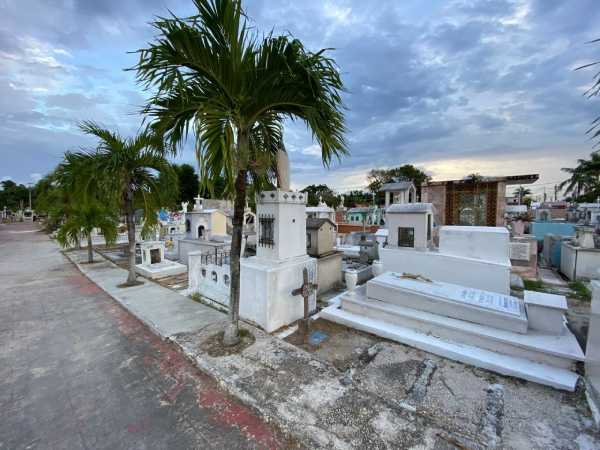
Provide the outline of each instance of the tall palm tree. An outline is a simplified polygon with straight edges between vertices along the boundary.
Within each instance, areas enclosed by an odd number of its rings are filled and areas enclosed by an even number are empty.
[[[81,235],[87,239],[88,259],[88,263],[93,263],[93,256],[92,233],[95,228],[99,229],[104,237],[106,244],[111,245],[116,241],[117,233],[118,214],[110,208],[105,206],[94,200],[77,204],[72,207],[68,217],[58,230],[57,237],[58,242],[64,247],[78,245]]]
[[[150,119],[152,128],[164,134],[172,152],[181,147],[191,127],[195,133],[197,154],[201,169],[202,182],[209,187],[220,175],[226,179],[227,192],[234,200],[234,211],[231,252],[230,323],[225,332],[224,344],[233,345],[239,341],[238,324],[239,315],[240,257],[242,225],[248,180],[259,182],[275,175],[272,170],[278,149],[282,149],[283,122],[285,118],[299,119],[306,123],[321,148],[323,163],[327,166],[332,160],[346,153],[344,118],[341,96],[343,84],[334,61],[325,55],[325,49],[315,53],[308,52],[300,41],[289,36],[259,35],[249,29],[240,0],[193,0],[198,14],[185,18],[158,18],[153,25],[159,35],[147,48],[139,50],[139,61],[135,67],[138,81],[153,93],[144,111]]]
[[[176,176],[171,165],[166,158],[162,137],[153,133],[144,132],[132,138],[125,138],[114,132],[102,128],[93,122],[84,122],[79,126],[83,132],[98,138],[98,146],[94,152],[80,154],[82,158],[87,158],[89,173],[89,185],[96,187],[118,202],[125,215],[128,234],[129,272],[125,285],[132,285],[136,284],[135,261],[136,227],[134,218],[136,207],[142,208],[144,216],[143,236],[148,235],[157,224],[157,213],[161,206],[170,202],[176,186]]]
[[[577,167],[560,169],[571,176],[558,185],[560,189],[565,189],[565,194],[570,195],[577,200],[584,196],[590,200],[595,200],[595,198],[600,192],[600,154],[595,152],[590,154],[590,159],[577,159]]]

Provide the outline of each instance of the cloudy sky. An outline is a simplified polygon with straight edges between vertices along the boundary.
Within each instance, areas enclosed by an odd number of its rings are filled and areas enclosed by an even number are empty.
[[[564,177],[559,168],[573,165],[576,159],[590,154],[591,146],[584,133],[595,114],[600,112],[599,101],[586,99],[583,95],[593,76],[593,71],[572,71],[577,66],[600,58],[600,46],[585,43],[600,36],[597,0],[427,0],[335,0],[248,0],[243,4],[257,30],[291,34],[302,39],[310,49],[332,48],[347,87],[345,97],[351,156],[327,170],[320,165],[319,152],[302,123],[286,126],[286,141],[292,164],[292,182],[295,187],[324,182],[341,191],[363,185],[369,169],[412,163],[424,169],[436,179],[460,178],[475,171],[487,175],[541,173],[534,192],[539,193]],[[144,92],[135,85],[133,74],[122,70],[135,64],[134,51],[153,38],[149,20],[170,10],[183,16],[193,12],[191,0],[0,0],[0,179],[7,177],[26,183],[55,167],[64,151],[94,144],[76,130],[77,121],[89,118],[127,134],[135,133],[141,121],[136,113],[144,100]],[[195,162],[189,149],[176,162]]]

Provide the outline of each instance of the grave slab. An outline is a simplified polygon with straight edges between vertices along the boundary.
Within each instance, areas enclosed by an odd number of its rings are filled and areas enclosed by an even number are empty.
[[[521,333],[526,333],[528,324],[524,304],[522,300],[515,297],[443,282],[408,278],[399,273],[387,272],[367,282],[367,297],[375,300],[432,313],[505,330]]]

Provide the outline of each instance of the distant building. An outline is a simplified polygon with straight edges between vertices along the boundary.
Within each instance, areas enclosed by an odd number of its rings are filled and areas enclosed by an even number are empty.
[[[349,224],[357,225],[374,226],[378,226],[383,224],[383,216],[382,211],[380,208],[373,206],[369,207],[357,207],[351,208],[346,211],[345,218],[345,222]]]
[[[432,203],[435,208],[435,223],[441,225],[503,226],[505,213],[505,194],[507,186],[530,184],[536,182],[539,178],[538,174],[495,177],[482,177],[478,179],[470,179],[428,182],[423,184],[421,190],[421,201],[425,203]]]

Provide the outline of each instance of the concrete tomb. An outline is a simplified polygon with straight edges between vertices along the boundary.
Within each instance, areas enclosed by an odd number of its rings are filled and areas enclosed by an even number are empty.
[[[395,212],[388,216],[389,229],[388,246],[379,250],[380,258],[386,271],[417,273],[431,279],[504,294],[510,294],[510,275],[511,265],[509,257],[509,231],[503,227],[455,226],[444,226],[439,229],[439,249],[431,248],[428,217],[431,210],[429,206],[423,206],[418,214],[423,217],[418,221],[413,218],[413,213],[402,210],[406,207],[418,208],[420,204],[390,206]],[[407,227],[415,232],[409,233],[403,232]]]
[[[524,303],[519,299],[510,296],[442,282],[424,281],[418,278],[391,272],[386,272],[367,283],[367,294],[369,298],[400,306],[407,307],[467,321],[492,326],[496,328],[522,333],[527,333],[527,320]]]
[[[165,258],[165,243],[162,241],[144,241],[139,244],[139,248],[141,255],[141,263],[136,265],[136,272],[146,277],[153,279],[157,279],[184,273],[188,270],[185,265],[169,260]]]
[[[320,313],[323,318],[455,360],[504,374],[574,392],[579,377],[572,370],[575,362],[584,361],[584,356],[575,337],[566,326],[564,315],[566,311],[565,297],[526,291],[524,300],[507,295],[431,279],[420,274],[385,272],[352,291],[340,295]]]
[[[342,259],[343,253],[334,249],[334,245],[336,237],[335,228],[335,224],[329,218],[315,218],[307,217],[306,225],[307,252],[311,256],[317,258],[317,272],[318,294],[324,293],[341,285],[342,281]]]
[[[302,301],[291,292],[303,283],[302,275],[303,269],[307,269],[310,283],[317,283],[317,260],[307,255],[305,193],[278,189],[274,191],[261,192],[257,197],[257,207],[258,229],[256,256],[241,259],[240,316],[257,324],[269,333],[303,317],[304,307]],[[309,309],[313,312],[316,308],[316,291],[309,298]],[[289,175],[284,174],[284,182],[289,183]]]
[[[336,217],[335,210],[327,205],[323,200],[322,197],[319,197],[319,205],[312,207],[306,207],[306,213],[308,219],[329,219],[335,224]]]
[[[600,267],[600,236],[596,232],[596,228],[589,226],[575,226],[576,234],[575,239],[569,240],[565,240],[561,242],[560,260],[560,271],[571,280],[582,280],[600,279],[600,273],[598,270]]]
[[[227,235],[227,217],[225,213],[217,208],[204,208],[204,199],[196,196],[193,210],[185,214],[185,239],[181,239],[178,244],[179,262],[184,264],[188,264],[188,254],[195,251],[208,252],[212,251],[212,247],[216,246],[220,248],[228,246],[229,239]]]

